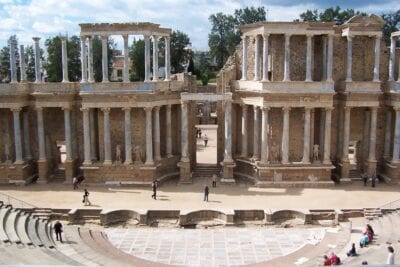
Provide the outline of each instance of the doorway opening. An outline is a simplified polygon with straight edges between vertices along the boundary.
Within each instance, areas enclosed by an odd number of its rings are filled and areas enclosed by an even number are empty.
[[[217,133],[218,125],[214,124],[199,124],[195,126],[196,128],[196,135],[197,133],[196,140],[196,161],[197,165],[202,164],[217,164]]]

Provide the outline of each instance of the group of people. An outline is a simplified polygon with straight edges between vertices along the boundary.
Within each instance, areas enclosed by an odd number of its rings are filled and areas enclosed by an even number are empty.
[[[329,257],[326,255],[324,255],[324,266],[339,265],[341,264],[341,261],[339,257],[333,252],[332,252],[330,257]]]
[[[375,187],[378,180],[378,178],[376,170],[375,170],[371,177],[371,187]],[[363,182],[364,186],[367,186],[368,180],[368,174],[366,172],[361,175],[362,177]]]
[[[196,137],[197,139],[201,139],[202,137],[202,130],[200,128],[196,128]],[[207,147],[208,142],[208,138],[207,134],[204,134],[203,140],[204,142],[204,146]]]
[[[370,224],[366,224],[366,228],[361,239],[360,240],[360,247],[362,248],[366,246],[370,243],[371,243],[373,239],[374,233],[373,229]]]

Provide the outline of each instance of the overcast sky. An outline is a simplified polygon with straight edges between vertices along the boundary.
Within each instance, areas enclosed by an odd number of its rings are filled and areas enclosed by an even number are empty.
[[[194,49],[203,50],[208,48],[208,34],[210,30],[209,16],[217,12],[232,13],[236,9],[248,6],[264,6],[268,13],[267,19],[271,21],[290,21],[299,17],[300,13],[308,9],[317,9],[321,10],[329,7],[338,5],[342,8],[353,8],[364,12],[378,14],[392,12],[400,9],[400,0],[338,0],[334,1],[312,0],[262,0],[152,0],[62,0],[0,0],[0,47],[4,46],[10,35],[16,34],[21,44],[31,44],[33,35],[44,38],[62,33],[75,34],[79,34],[79,23],[104,22],[152,22],[161,24],[161,26],[179,30],[188,34],[193,45]],[[117,42],[122,43],[122,37],[113,37]]]

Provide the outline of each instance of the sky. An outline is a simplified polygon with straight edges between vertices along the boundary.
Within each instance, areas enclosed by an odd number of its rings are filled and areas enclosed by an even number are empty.
[[[264,6],[267,11],[267,21],[290,21],[299,18],[299,14],[308,9],[323,9],[334,6],[339,6],[343,9],[350,8],[369,13],[379,14],[392,12],[400,9],[400,0],[338,0],[334,1],[310,0],[178,0],[74,0],[0,0],[0,47],[5,46],[10,35],[16,34],[20,44],[33,44],[32,37],[37,36],[41,37],[41,47],[46,37],[62,34],[79,34],[79,23],[114,22],[151,22],[161,24],[161,27],[171,28],[188,34],[195,50],[206,50],[208,46],[208,36],[211,27],[208,19],[210,15],[220,12],[228,14],[233,14],[234,10],[248,6]],[[118,44],[122,43],[122,36],[111,36]],[[131,36],[130,41],[135,37]]]

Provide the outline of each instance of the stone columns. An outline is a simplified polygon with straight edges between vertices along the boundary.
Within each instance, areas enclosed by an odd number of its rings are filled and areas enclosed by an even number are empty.
[[[152,165],[154,164],[153,157],[152,130],[152,107],[147,107],[145,108],[146,116],[146,159],[145,164],[148,165]]]
[[[327,79],[327,36],[322,36],[322,73],[321,80],[323,81]]]
[[[158,37],[154,35],[152,36],[153,42],[153,81],[158,81]]]
[[[266,164],[268,160],[268,146],[269,148],[268,139],[269,123],[269,119],[268,115],[269,109],[268,107],[263,107],[262,110],[262,117],[261,136],[261,159],[262,163]]]
[[[396,39],[395,37],[391,37],[390,55],[389,66],[389,76],[388,80],[390,81],[394,81],[395,66],[395,62],[396,56],[395,57],[396,51]]]
[[[282,143],[282,164],[289,164],[289,121],[290,107],[283,107],[283,124]]]
[[[390,154],[391,141],[392,123],[392,110],[389,109],[386,113],[385,133],[384,150],[384,159],[389,158]]]
[[[247,149],[247,129],[248,125],[247,120],[247,111],[248,109],[246,104],[243,104],[241,105],[242,109],[242,118],[241,122],[242,126],[241,133],[242,139],[241,156],[243,157],[247,157],[248,154]]]
[[[352,82],[352,38],[354,37],[350,36],[347,36],[347,67],[346,78],[346,82]]]
[[[102,37],[101,35],[102,43],[102,76],[103,74],[102,82],[107,82],[109,81],[108,76],[108,37],[107,35],[103,35]]]
[[[22,163],[23,162],[22,157],[22,146],[21,129],[20,114],[21,108],[14,108],[16,109],[12,109],[13,114],[14,132],[15,155],[15,163],[18,164]]]
[[[37,122],[38,134],[39,152],[39,160],[46,160],[45,140],[44,126],[43,115],[43,108],[37,108]]]
[[[268,62],[269,44],[269,34],[263,34],[263,56],[262,77],[262,81],[269,81],[268,74]]]
[[[303,150],[303,154],[302,163],[305,164],[309,164],[310,162],[310,113],[311,109],[307,107],[305,107],[304,120],[304,138],[303,143],[304,141]]]
[[[26,65],[25,58],[24,45],[20,45],[20,82],[26,82]]]
[[[64,124],[65,136],[66,154],[66,160],[72,160],[72,144],[71,125],[71,113],[70,108],[63,108],[64,112]]]
[[[97,140],[96,133],[97,130],[95,122],[96,115],[96,111],[93,107],[89,112],[90,134],[90,145],[91,157],[92,161],[96,161],[98,159],[97,156],[97,145],[96,138]]]
[[[328,36],[328,40],[327,57],[327,73],[326,75],[328,83],[333,81],[333,36],[334,35],[330,34]]]
[[[368,160],[371,161],[375,161],[376,159],[375,150],[376,152],[376,138],[377,118],[377,107],[371,107],[371,116],[370,123],[369,150],[369,155]]]
[[[189,162],[188,153],[188,107],[188,103],[186,102],[182,102],[181,105],[181,161],[184,162]]]
[[[87,66],[86,43],[86,38],[85,36],[81,36],[81,69],[82,73],[81,78],[81,82],[83,83],[87,82]]]
[[[88,81],[90,82],[94,82],[94,78],[93,63],[93,40],[92,36],[90,36],[87,38],[88,44],[88,53],[87,58],[88,56]]]
[[[131,108],[124,108],[124,119],[125,139],[125,164],[131,164],[132,162],[132,138],[131,119]]]
[[[344,117],[343,138],[342,157],[342,161],[344,162],[348,162],[349,160],[348,156],[350,132],[350,123],[351,107],[344,107]]]
[[[145,80],[143,81],[147,82],[150,81],[150,36],[148,35],[144,35],[145,51],[144,55],[145,57]]]
[[[104,108],[102,109],[103,113],[104,117],[103,116],[104,136],[104,164],[110,164],[112,163],[111,152],[110,130],[110,117],[109,119],[110,112],[110,108]]]
[[[231,100],[225,100],[225,143],[224,158],[224,162],[232,162],[232,104]]]
[[[306,63],[306,80],[307,82],[311,82],[312,80],[312,41],[313,36],[311,35],[307,35],[307,46]]]
[[[154,132],[155,138],[154,142],[155,152],[155,159],[156,161],[160,161],[161,160],[160,147],[160,118],[159,114],[160,108],[161,107],[157,106],[155,107],[154,108]]]
[[[379,77],[380,67],[380,52],[381,38],[380,36],[376,36],[375,39],[375,55],[374,70],[374,74],[373,81],[378,82],[380,81]]]
[[[17,83],[17,71],[16,60],[15,53],[16,55],[15,46],[16,44],[14,39],[11,39],[10,42],[10,48],[9,52],[10,58],[10,68],[11,78],[10,83]]]
[[[166,106],[166,149],[167,157],[172,157],[172,125],[171,110],[171,106],[170,104]]]
[[[291,35],[287,34],[285,34],[285,51],[284,56],[285,54],[284,63],[284,76],[283,81],[290,81],[290,39]]]
[[[394,132],[393,151],[393,155],[392,160],[394,163],[398,163],[399,162],[400,146],[400,108],[396,107],[395,110],[395,128]]]
[[[124,61],[123,78],[123,82],[129,82],[129,57],[128,40],[128,35],[123,35],[124,49]]]
[[[61,39],[62,49],[62,66],[63,78],[62,82],[69,82],[68,75],[68,65],[67,48],[67,37],[63,36],[61,36],[60,39]]]
[[[247,36],[242,36],[242,43],[243,47],[242,54],[242,76],[241,80],[247,80]]]
[[[92,163],[91,158],[91,144],[90,131],[89,112],[89,108],[82,108],[81,110],[83,113],[83,120],[84,140],[84,160],[83,164],[86,165],[90,164]]]
[[[166,36],[165,38],[164,36],[165,42],[165,81],[169,81],[170,80],[171,70],[171,61],[170,54],[171,56],[170,49],[170,36]]]
[[[324,147],[323,164],[331,164],[330,156],[331,140],[331,127],[332,109],[334,108],[326,108],[325,111],[325,126],[324,143]]]
[[[40,64],[40,51],[39,42],[40,38],[38,37],[33,37],[34,45],[35,64],[35,81],[36,83],[40,83],[41,81]]]
[[[260,138],[259,134],[260,130],[260,124],[259,111],[259,107],[255,106],[253,106],[254,119],[253,130],[253,157],[255,160],[260,158]]]
[[[29,119],[29,115],[28,111],[24,111],[26,112],[23,112],[23,129],[24,143],[24,147],[25,159],[27,160],[31,160],[32,158],[30,143],[30,138]]]
[[[256,35],[255,38],[255,49],[254,54],[255,52],[254,69],[254,81],[258,81],[259,80],[260,60],[260,39],[258,35]]]

